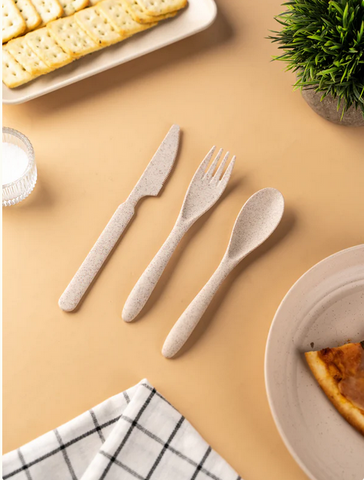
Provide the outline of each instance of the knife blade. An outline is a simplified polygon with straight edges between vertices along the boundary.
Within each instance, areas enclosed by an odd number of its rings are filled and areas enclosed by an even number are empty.
[[[164,183],[172,168],[177,154],[179,142],[180,128],[178,125],[173,125],[167,134],[165,138],[147,166],[144,172],[138,181],[131,195],[135,191],[144,196],[157,196],[162,188]]]
[[[115,246],[126,227],[134,215],[135,208],[140,199],[146,196],[157,196],[170,173],[177,155],[180,132],[180,127],[174,124],[169,131],[125,202],[119,206],[67,287],[61,296],[58,303],[60,308],[68,313],[76,308],[88,289],[102,266]]]

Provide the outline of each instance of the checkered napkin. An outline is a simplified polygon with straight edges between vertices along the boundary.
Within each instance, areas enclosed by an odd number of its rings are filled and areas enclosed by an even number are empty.
[[[3,479],[26,480],[170,480],[242,480],[233,470],[202,438],[186,419],[157,392],[147,381],[143,380],[136,386],[109,399],[73,420],[14,451],[3,456]]]

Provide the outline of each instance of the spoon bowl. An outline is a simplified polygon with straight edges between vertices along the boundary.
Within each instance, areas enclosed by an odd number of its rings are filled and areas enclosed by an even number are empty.
[[[236,262],[239,262],[253,250],[262,244],[273,232],[277,227],[281,220],[284,210],[284,199],[281,193],[274,188],[264,188],[253,195],[249,198],[242,208],[236,220],[226,254],[227,258]]]

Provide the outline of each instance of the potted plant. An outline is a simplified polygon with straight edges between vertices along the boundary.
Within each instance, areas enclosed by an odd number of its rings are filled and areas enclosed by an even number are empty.
[[[297,81],[293,87],[301,90],[303,96],[307,103],[319,114],[330,121],[346,125],[364,125],[364,0],[291,0],[284,4],[288,9],[275,18],[283,27],[281,31],[275,31],[268,38],[277,43],[284,53],[273,58],[287,63],[287,69],[297,73]]]

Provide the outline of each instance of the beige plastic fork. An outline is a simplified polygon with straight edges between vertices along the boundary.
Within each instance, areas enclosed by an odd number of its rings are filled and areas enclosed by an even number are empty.
[[[216,169],[223,150],[221,148],[206,173],[206,169],[216,148],[213,147],[202,162],[196,172],[188,188],[180,213],[174,226],[170,234],[158,252],[137,282],[126,301],[122,314],[124,321],[129,322],[133,320],[140,312],[148,300],[174,251],[184,235],[194,223],[216,203],[223,193],[230,178],[235,161],[235,155],[231,160],[224,174],[223,173],[224,168],[229,156],[229,152],[227,152],[218,168]]]

